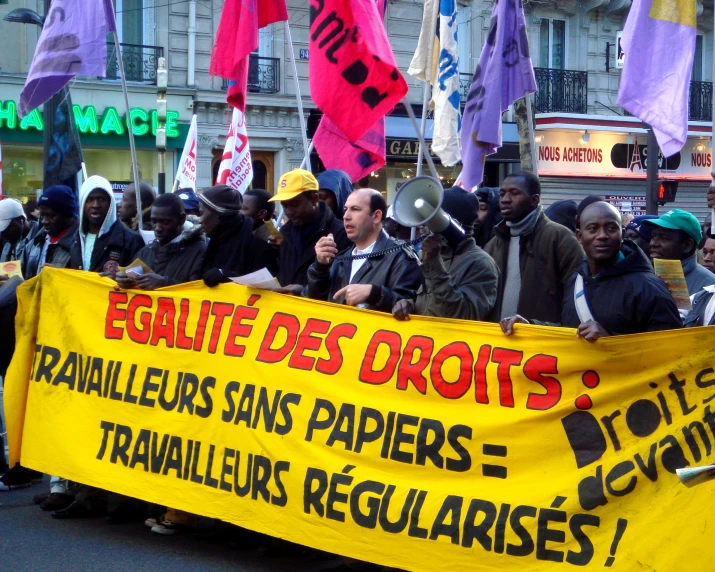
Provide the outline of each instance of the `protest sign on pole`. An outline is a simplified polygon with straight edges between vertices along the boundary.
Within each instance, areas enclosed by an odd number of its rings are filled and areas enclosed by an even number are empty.
[[[245,115],[238,108],[234,108],[224,150],[218,172],[216,184],[225,184],[243,193],[247,190],[252,181],[253,175],[252,163],[245,122]]]
[[[381,4],[372,1],[350,0],[312,0],[311,8],[309,73],[312,99],[325,115],[329,117],[350,142],[355,143],[381,118],[391,111],[408,91],[407,83],[398,68],[382,21]],[[340,22],[342,33],[336,32],[332,22]]]
[[[462,179],[464,187],[470,189],[481,184],[486,156],[494,153],[502,144],[502,114],[515,101],[536,90],[536,83],[529,51],[526,23],[521,0],[504,0],[493,5],[490,27],[472,82],[465,106],[462,127]]]
[[[423,89],[423,105],[422,124],[423,134],[427,107],[429,101],[427,95],[430,85],[432,90],[431,102],[434,107],[434,132],[432,140],[432,150],[440,159],[443,165],[452,166],[458,163],[461,157],[461,96],[459,75],[457,5],[453,0],[426,0],[424,5],[422,26],[416,50],[407,73],[425,82]],[[421,157],[418,157],[418,177],[421,173]],[[464,41],[471,41],[470,37]]]
[[[327,107],[321,107],[324,114],[313,138],[314,145],[327,169],[337,168],[345,171],[354,182],[383,167],[386,162],[384,115],[391,110],[383,105],[383,99],[395,100],[397,94],[407,92],[406,82],[396,67],[394,55],[388,42],[383,22],[386,5],[384,0],[361,3],[339,3],[340,16],[348,22],[345,34],[330,44],[334,35],[325,32],[334,14],[320,5],[314,7],[311,13],[311,50],[315,55],[310,61],[311,86],[315,100],[324,102]],[[355,23],[359,21],[364,24],[358,37]],[[341,91],[339,98],[332,95],[335,84]],[[340,59],[336,59],[335,52],[342,47]],[[343,43],[352,33],[352,39],[347,45]],[[382,106],[381,111],[374,111],[378,104]]]
[[[196,191],[196,154],[198,141],[197,136],[197,116],[194,114],[191,121],[189,130],[176,175],[175,179],[177,188],[190,188]]]
[[[107,44],[106,35],[113,32],[116,28],[112,0],[54,0],[51,4],[45,20],[20,99],[18,110],[19,116],[23,117],[58,93],[69,81],[78,75],[105,77],[107,64]]]
[[[663,155],[669,157],[680,151],[687,141],[688,123],[688,101],[692,69],[695,55],[697,6],[696,0],[678,0],[671,3],[658,0],[634,0],[623,30],[622,45],[626,55],[620,81],[617,103],[630,113],[651,126]]]
[[[201,281],[153,291],[117,291],[115,282],[94,274],[45,267],[38,277],[18,287],[17,347],[6,378],[4,398],[11,463],[137,498],[222,520],[318,549],[405,570],[624,570],[705,570],[715,558],[711,510],[715,489],[707,483],[689,490],[680,483],[675,470],[709,463],[715,441],[715,328],[697,328],[602,338],[593,344],[577,338],[574,329],[520,325],[506,338],[497,324],[420,317],[401,322],[386,314],[227,284],[208,289]]]
[[[210,63],[209,73],[231,81],[227,93],[227,102],[245,112],[250,59],[250,54],[259,48],[259,29],[275,22],[289,20],[285,0],[225,0],[223,6]]]

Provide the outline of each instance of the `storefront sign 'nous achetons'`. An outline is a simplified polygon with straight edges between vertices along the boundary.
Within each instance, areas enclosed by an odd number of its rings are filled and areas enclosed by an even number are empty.
[[[81,134],[124,135],[129,127],[134,135],[139,137],[151,133],[155,137],[158,126],[157,111],[135,107],[130,110],[129,117],[125,114],[120,115],[115,107],[107,107],[100,116],[94,106],[81,107],[75,104],[73,108],[75,122],[78,130]],[[16,102],[11,100],[0,101],[0,129],[15,130],[13,129],[44,131],[44,122],[42,113],[36,109],[22,119],[18,118]],[[179,137],[178,123],[179,112],[167,110],[166,115],[166,136],[170,138]]]
[[[645,135],[628,136],[624,134],[602,133],[591,133],[588,141],[584,142],[580,132],[544,132],[538,147],[539,175],[578,176],[632,178],[645,178],[648,164],[647,147]],[[659,173],[670,178],[695,179],[709,180],[712,164],[711,149],[707,147],[707,140],[702,138],[689,138],[681,152],[667,158],[659,155]]]

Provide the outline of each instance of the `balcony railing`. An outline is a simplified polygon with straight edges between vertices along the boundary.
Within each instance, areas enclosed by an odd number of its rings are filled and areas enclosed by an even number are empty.
[[[704,121],[708,122],[712,121],[713,82],[705,82],[691,81],[689,93],[689,121]]]
[[[158,63],[158,58],[163,57],[163,47],[121,43],[120,46],[125,75],[127,81],[156,84],[156,75]],[[120,79],[119,72],[116,49],[114,43],[108,43],[107,48],[107,67],[106,78],[115,80]]]
[[[264,93],[271,94],[280,92],[280,58],[275,58],[261,57],[254,54],[250,54],[248,76],[248,91],[252,93]],[[228,80],[223,80],[223,90],[228,88]]]
[[[586,114],[587,110],[587,95],[588,73],[583,71],[567,70],[544,68],[534,68],[537,85],[537,91],[535,95],[535,109],[537,113],[558,112]]]

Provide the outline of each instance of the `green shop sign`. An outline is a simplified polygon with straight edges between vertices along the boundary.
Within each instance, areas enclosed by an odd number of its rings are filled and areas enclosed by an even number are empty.
[[[100,116],[94,106],[87,106],[83,108],[75,104],[73,108],[74,119],[78,130],[81,134],[124,135],[129,128],[137,138],[146,135],[150,132],[155,137],[158,126],[158,116],[156,110],[147,111],[141,108],[131,108],[129,115],[120,116],[116,108],[108,106]],[[11,100],[0,101],[0,129],[14,130],[18,128],[23,131],[35,130],[41,133],[44,129],[44,122],[42,114],[37,108],[20,120],[17,114],[16,102]],[[168,110],[166,114],[166,138],[175,138],[181,136],[178,122],[179,112]]]

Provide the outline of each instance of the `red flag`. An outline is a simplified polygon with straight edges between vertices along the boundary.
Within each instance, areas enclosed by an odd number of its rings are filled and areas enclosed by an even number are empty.
[[[384,118],[380,118],[356,143],[351,143],[337,127],[327,116],[323,116],[313,139],[314,146],[326,168],[331,169],[340,169],[346,172],[353,182],[362,178],[383,167],[386,163],[385,132],[385,123]]]
[[[408,89],[407,83],[399,71],[384,28],[377,4],[369,0],[311,0],[310,48],[309,72],[312,99],[321,110],[351,142],[355,143],[382,117],[386,115],[404,97]]]
[[[258,48],[259,39],[258,30],[274,22],[288,20],[288,15],[285,0],[226,0],[224,4],[211,59],[209,73],[236,82],[229,90],[227,98],[229,104],[245,111],[249,60],[249,54]]]

